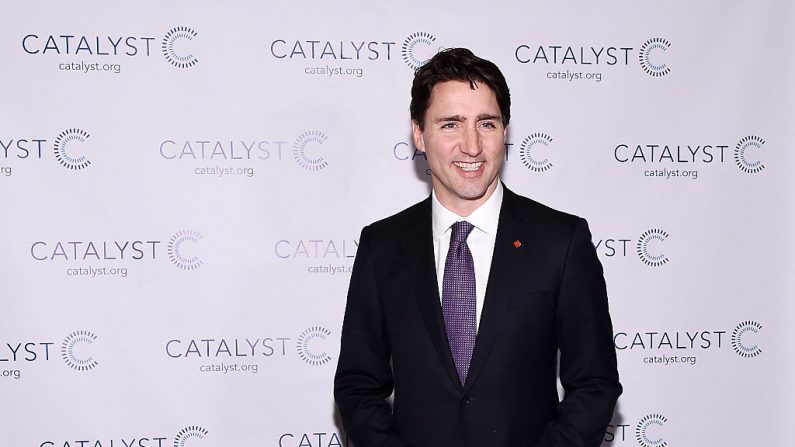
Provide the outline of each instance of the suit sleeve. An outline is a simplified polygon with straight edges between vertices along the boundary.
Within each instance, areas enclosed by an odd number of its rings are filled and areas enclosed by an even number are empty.
[[[391,367],[391,348],[377,286],[369,247],[368,228],[364,227],[361,235],[350,282],[342,331],[340,354],[334,382],[334,395],[340,411],[344,428],[355,445],[361,447],[409,447],[395,434],[391,407],[385,399],[392,394],[394,384]]]
[[[564,397],[557,407],[557,419],[548,425],[535,447],[571,447],[600,446],[604,437],[605,430],[611,419],[615,404],[622,391],[619,381],[612,329],[603,270],[595,252],[587,222],[579,218],[571,237],[565,260],[559,294],[556,329],[560,358],[559,376],[564,390]]]

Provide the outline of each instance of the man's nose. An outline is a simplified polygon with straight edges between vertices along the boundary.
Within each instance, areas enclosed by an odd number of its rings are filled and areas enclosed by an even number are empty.
[[[476,128],[470,128],[465,131],[460,147],[461,152],[470,156],[475,157],[482,152],[482,147],[481,143],[480,136]]]

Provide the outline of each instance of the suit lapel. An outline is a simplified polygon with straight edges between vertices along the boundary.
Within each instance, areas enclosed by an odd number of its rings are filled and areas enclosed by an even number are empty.
[[[529,248],[524,246],[516,247],[514,242],[520,239],[520,222],[524,217],[516,205],[517,197],[505,187],[491,267],[473,355],[464,388],[465,393],[470,389],[480,373],[495,342],[502,322],[506,314],[512,295],[512,291],[517,290],[519,283],[522,279],[521,271],[523,266],[522,255]]]
[[[439,358],[450,379],[460,387],[460,381],[457,374],[445,331],[436,275],[436,268],[434,260],[432,228],[431,219],[431,203],[429,198],[424,202],[420,213],[411,230],[403,235],[402,245],[409,260],[409,265],[415,297],[426,328]]]

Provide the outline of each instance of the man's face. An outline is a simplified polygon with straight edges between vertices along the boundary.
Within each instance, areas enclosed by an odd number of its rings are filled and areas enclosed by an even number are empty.
[[[447,208],[462,216],[467,216],[488,199],[496,187],[498,175],[503,163],[506,132],[494,91],[485,84],[476,83],[473,90],[467,81],[448,81],[434,85],[425,117],[423,130],[418,123],[412,122],[414,145],[427,156],[431,172],[433,187],[440,202]]]

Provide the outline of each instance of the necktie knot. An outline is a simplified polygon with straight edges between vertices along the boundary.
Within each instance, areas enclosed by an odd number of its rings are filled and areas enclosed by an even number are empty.
[[[468,236],[474,227],[472,224],[466,221],[458,221],[453,224],[452,227],[451,242],[455,243],[459,243],[465,242]]]

